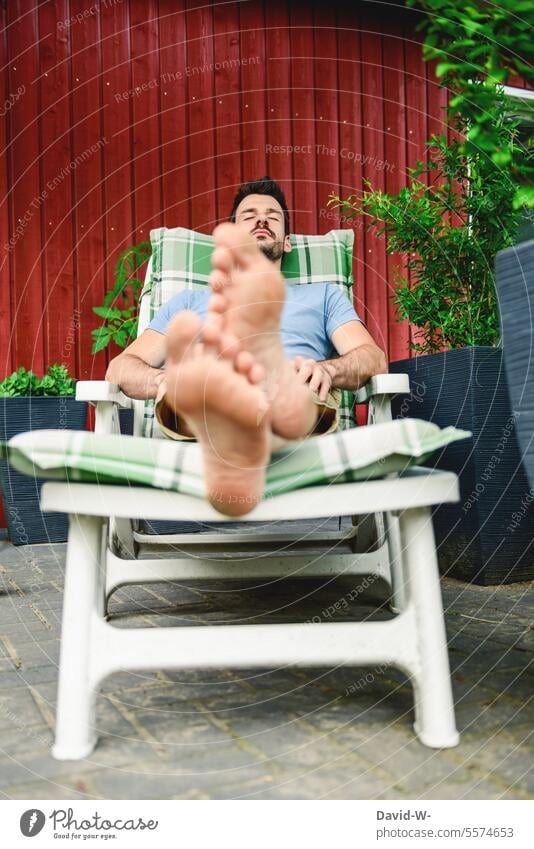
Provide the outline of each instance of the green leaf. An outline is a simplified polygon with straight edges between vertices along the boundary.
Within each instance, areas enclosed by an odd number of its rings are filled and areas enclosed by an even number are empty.
[[[513,197],[513,206],[515,210],[519,210],[525,207],[530,208],[534,208],[534,187],[522,187],[518,188]]]
[[[438,77],[441,77],[447,74],[449,71],[457,69],[457,63],[445,62],[440,62],[436,67],[435,72]]]

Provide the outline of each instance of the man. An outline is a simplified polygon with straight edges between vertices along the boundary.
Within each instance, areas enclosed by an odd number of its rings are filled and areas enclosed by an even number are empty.
[[[197,439],[201,444],[208,498],[222,513],[239,516],[252,509],[262,495],[265,472],[272,451],[289,441],[338,429],[340,388],[355,390],[375,374],[387,371],[386,360],[343,293],[332,283],[286,287],[280,271],[283,253],[291,250],[289,235],[289,215],[285,198],[279,185],[268,178],[243,185],[235,199],[230,222],[215,229],[209,290],[182,291],[163,307],[140,337],[110,363],[106,376],[132,398],[156,398],[156,413],[165,434],[176,439]]]

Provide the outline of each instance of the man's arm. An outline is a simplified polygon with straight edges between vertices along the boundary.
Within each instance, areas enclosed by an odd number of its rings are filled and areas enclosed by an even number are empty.
[[[355,391],[365,384],[374,375],[387,372],[388,366],[384,352],[377,346],[369,333],[360,321],[350,321],[337,328],[332,335],[332,342],[340,357],[321,362],[332,372],[332,388],[349,389]]]
[[[165,374],[161,367],[165,357],[165,335],[156,331],[147,329],[130,345],[110,362],[106,374],[106,380],[119,385],[122,391],[128,396],[135,399],[146,399],[155,398],[160,384]]]
[[[332,342],[340,357],[319,362],[299,357],[295,358],[295,366],[302,382],[308,382],[311,389],[318,392],[320,400],[325,400],[330,388],[340,388],[354,391],[362,386],[374,375],[387,372],[387,361],[383,351],[377,346],[369,333],[360,321],[348,321],[337,328],[332,335]]]

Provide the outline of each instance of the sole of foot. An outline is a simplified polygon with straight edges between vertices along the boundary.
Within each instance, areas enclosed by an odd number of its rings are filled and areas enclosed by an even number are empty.
[[[265,375],[262,367],[250,352],[238,350],[235,337],[224,331],[223,316],[210,313],[204,327],[195,312],[183,311],[174,320],[167,330],[166,401],[187,424],[201,445],[207,496],[211,504],[220,512],[230,516],[239,516],[251,511],[262,498],[266,468],[270,453],[270,410],[265,394],[260,385]]]
[[[280,333],[280,320],[285,301],[285,282],[279,270],[261,251],[254,237],[235,224],[225,223],[214,229],[215,246],[212,257],[213,271],[209,279],[213,292],[210,301],[211,311],[223,316],[225,330],[235,338],[242,349],[249,351],[265,370],[265,390],[271,405],[271,426],[274,433],[289,440],[300,439],[309,433],[315,424],[317,413],[309,388],[298,381],[294,365],[285,354]]]

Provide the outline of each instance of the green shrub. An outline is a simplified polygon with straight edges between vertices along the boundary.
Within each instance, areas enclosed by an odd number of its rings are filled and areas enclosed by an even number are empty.
[[[42,378],[38,378],[33,372],[21,367],[0,383],[0,397],[37,396],[74,396],[76,380],[70,376],[65,366],[57,364],[48,367],[47,372]]]
[[[369,219],[368,226],[387,237],[387,252],[406,254],[406,266],[412,278],[397,268],[392,282],[399,320],[406,319],[418,329],[412,349],[422,353],[430,353],[446,348],[496,344],[499,339],[499,321],[493,275],[493,263],[496,252],[514,243],[523,212],[514,206],[514,186],[510,174],[478,148],[467,158],[462,152],[461,138],[448,142],[446,134],[431,137],[427,144],[427,163],[418,161],[416,168],[410,170],[409,184],[397,194],[387,194],[374,188],[366,181],[367,190],[343,199],[333,194],[328,203],[348,218],[362,214]],[[503,98],[498,96],[492,107],[493,126],[498,138],[513,136],[513,125],[507,122]],[[453,126],[460,135],[465,129],[465,123],[458,117]]]

